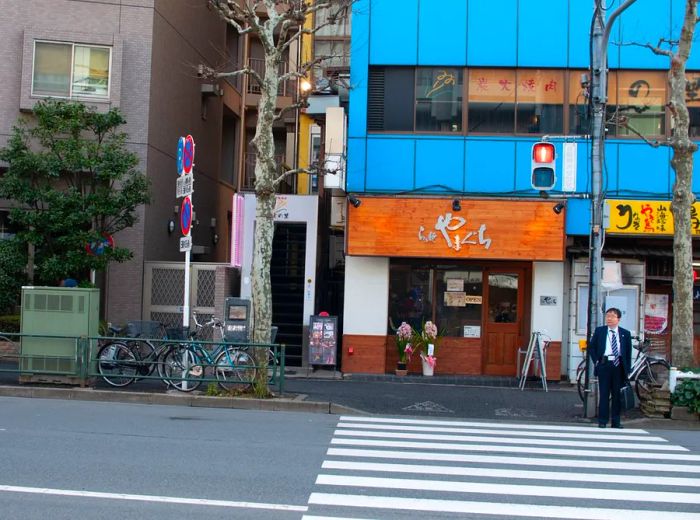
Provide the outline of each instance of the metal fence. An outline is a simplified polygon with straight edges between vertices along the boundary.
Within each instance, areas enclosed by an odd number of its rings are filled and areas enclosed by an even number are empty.
[[[0,332],[0,381],[7,383],[47,383],[124,388],[138,381],[143,381],[145,387],[153,391],[158,381],[167,389],[192,391],[207,383],[206,395],[234,395],[242,393],[252,386],[257,370],[267,370],[268,385],[276,387],[280,395],[284,392],[285,345],[216,341],[205,341],[186,339],[187,333],[169,327],[167,337],[114,337],[110,336],[80,337],[37,335]],[[74,354],[58,356],[46,353],[26,355],[22,353],[22,338],[34,338],[45,339],[49,345],[52,340],[72,340],[75,345]]]

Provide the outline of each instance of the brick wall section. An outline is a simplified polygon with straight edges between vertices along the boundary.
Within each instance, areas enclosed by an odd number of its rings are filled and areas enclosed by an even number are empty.
[[[4,357],[11,356],[9,357],[16,356],[19,352],[19,343],[0,341],[0,356]]]
[[[398,356],[394,335],[382,337],[374,336],[344,335],[343,340],[343,358],[342,371],[348,373],[393,373],[396,367]],[[437,353],[437,363],[434,371],[435,375],[482,375],[482,347],[479,339],[443,338]],[[560,381],[561,363],[561,342],[551,342],[546,353],[547,379],[553,381]],[[419,374],[423,372],[419,355],[414,355],[407,367],[410,374]],[[352,346],[354,352],[351,356],[347,350]]]
[[[385,364],[386,356],[386,336],[344,335],[342,342],[342,364],[341,371],[348,373],[376,373],[381,374],[386,372]],[[352,354],[349,352],[352,347]]]

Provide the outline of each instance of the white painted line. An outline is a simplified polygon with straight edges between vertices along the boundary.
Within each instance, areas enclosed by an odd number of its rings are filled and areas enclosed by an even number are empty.
[[[688,449],[680,446],[667,444],[653,444],[622,442],[607,442],[607,440],[588,441],[545,439],[529,439],[506,437],[495,437],[466,435],[433,434],[425,433],[383,432],[360,430],[337,429],[333,434],[337,436],[404,439],[427,440],[438,440],[460,442],[491,443],[552,446],[561,446],[602,449],[645,450],[648,456],[653,456],[653,451],[677,451],[688,452]]]
[[[700,474],[700,466],[696,465],[656,463],[646,463],[622,461],[618,462],[602,460],[538,458],[532,457],[498,456],[494,455],[469,455],[454,453],[443,453],[412,451],[380,450],[373,450],[342,448],[331,448],[327,450],[327,455],[334,456],[373,458],[382,458],[398,460],[410,460],[501,464],[525,466],[578,468],[599,470],[604,469],[631,471],[693,473]]]
[[[342,439],[332,438],[330,444],[338,444],[346,446],[377,446],[385,448],[402,448],[436,450],[479,451],[514,453],[537,453],[541,455],[570,455],[574,457],[608,458],[625,459],[647,459],[651,456],[658,460],[677,460],[700,461],[700,455],[689,455],[678,453],[658,453],[654,454],[644,453],[628,453],[616,451],[605,451],[599,450],[594,452],[561,448],[534,448],[530,446],[510,446],[471,444],[459,444],[444,442],[377,441],[369,439]]]
[[[323,469],[404,473],[445,475],[479,477],[542,480],[584,482],[599,483],[634,484],[656,486],[673,486],[700,487],[700,479],[696,478],[664,477],[653,474],[636,475],[622,474],[567,472],[500,469],[454,466],[406,464],[378,463],[325,460],[322,465]]]
[[[681,504],[700,504],[700,494],[695,493],[668,492],[644,490],[640,491],[615,488],[561,487],[478,482],[464,482],[441,480],[386,478],[361,476],[328,475],[319,474],[316,481],[316,485],[322,485],[378,488],[480,494],[491,494],[515,496],[529,496],[597,500],[609,500]]]
[[[358,517],[336,517],[308,515],[303,515],[301,520],[373,520],[371,519],[361,519]]]
[[[363,446],[399,448],[467,451],[485,452],[530,453],[549,455],[564,455],[586,457],[593,459],[602,458],[648,459],[652,456],[657,459],[680,461],[700,461],[700,455],[677,454],[675,453],[651,454],[647,452],[636,452],[630,453],[615,451],[600,451],[592,450],[586,451],[573,449],[555,448],[544,448],[517,446],[471,444],[439,443],[358,439],[333,438],[331,444],[340,445]]]
[[[471,433],[475,434],[488,435],[492,434],[497,435],[532,437],[545,437],[568,438],[591,439],[590,433],[576,433],[529,431],[506,431],[495,429],[467,428],[436,427],[432,427],[405,425],[392,425],[361,423],[341,423],[337,424],[337,428],[356,429],[399,431],[414,431],[467,434]],[[610,436],[610,440],[619,441],[654,442],[669,442],[661,437],[638,435],[617,435],[615,436]]]
[[[235,508],[258,509],[303,512],[309,511],[307,506],[302,506],[253,502],[218,500],[161,496],[98,492],[44,488],[0,485],[0,492],[22,493],[89,498],[95,498],[134,501],[193,505]]]
[[[597,435],[634,434],[645,434],[649,432],[641,429],[625,429],[624,432],[613,432],[610,430],[603,430],[593,426],[587,426],[545,425],[521,423],[499,422],[453,421],[439,420],[426,420],[410,419],[388,418],[381,418],[357,416],[341,416],[338,421],[349,422],[360,422],[394,424],[406,424],[429,425],[460,427],[480,427],[510,429],[517,429],[547,431],[572,431],[587,432],[592,435]]]
[[[658,520],[662,518],[673,518],[673,520],[700,520],[700,513],[689,513],[652,510],[607,509],[584,507],[552,506],[529,504],[522,504],[444,500],[377,496],[312,493],[308,504],[422,511],[482,514],[538,518],[574,519],[579,520],[620,520],[620,518],[634,518],[634,520]]]

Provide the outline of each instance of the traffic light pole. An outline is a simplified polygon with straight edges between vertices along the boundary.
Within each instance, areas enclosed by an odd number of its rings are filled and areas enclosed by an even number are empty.
[[[627,0],[605,20],[606,0],[594,0],[594,9],[591,39],[591,75],[590,82],[591,134],[591,223],[589,242],[589,290],[587,340],[591,339],[592,333],[599,324],[601,313],[601,295],[603,228],[603,212],[602,175],[604,160],[605,120],[607,97],[607,49],[611,28],[618,16],[637,0]],[[585,375],[585,397],[583,407],[583,417],[591,417],[595,415],[596,403],[590,388],[590,369],[591,359],[587,349],[587,359]]]

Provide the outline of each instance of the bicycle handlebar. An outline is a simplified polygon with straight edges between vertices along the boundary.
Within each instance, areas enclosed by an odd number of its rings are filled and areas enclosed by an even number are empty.
[[[193,310],[192,317],[194,322],[197,328],[202,329],[200,328],[213,327],[219,327],[223,328],[223,324],[220,319],[212,315],[208,321],[204,323],[200,323],[197,319],[197,312]]]

